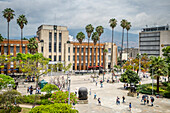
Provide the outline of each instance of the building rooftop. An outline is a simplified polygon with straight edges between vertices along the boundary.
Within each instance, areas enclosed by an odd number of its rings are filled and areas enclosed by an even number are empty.
[[[166,26],[161,26],[151,27],[147,27],[146,25],[146,28],[142,28],[142,32],[147,32],[160,31],[165,31],[170,30],[168,23]]]

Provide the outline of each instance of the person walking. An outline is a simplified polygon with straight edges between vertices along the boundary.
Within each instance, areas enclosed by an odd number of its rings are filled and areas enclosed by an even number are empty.
[[[31,96],[33,92],[33,88],[31,84],[30,90],[30,94]]]
[[[154,98],[153,97],[149,97],[151,98],[151,106],[153,106]]]
[[[124,104],[125,100],[125,97],[124,96],[122,98]]]
[[[91,95],[91,89],[90,87],[89,95]]]
[[[95,92],[94,94],[94,98],[95,100],[97,96]]]
[[[137,98],[139,98],[139,92],[137,92]]]
[[[103,83],[101,83],[101,89],[103,87]]]
[[[146,96],[144,99],[144,106],[146,101]]]
[[[97,79],[96,81],[96,87],[97,85]]]
[[[98,103],[101,107],[101,101],[99,97],[98,99]]]
[[[147,99],[147,104],[149,104],[149,96]]]
[[[131,105],[131,101],[129,104],[129,110],[131,111],[132,106]]]

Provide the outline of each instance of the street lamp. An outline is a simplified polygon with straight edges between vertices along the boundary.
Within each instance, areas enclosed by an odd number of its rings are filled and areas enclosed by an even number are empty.
[[[70,77],[68,78],[69,84],[69,89],[68,87],[69,92],[68,103],[69,105],[70,103],[70,86],[71,78]]]

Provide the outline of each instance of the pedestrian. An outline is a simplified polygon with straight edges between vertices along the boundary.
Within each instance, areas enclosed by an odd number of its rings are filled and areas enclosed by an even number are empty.
[[[99,97],[98,99],[98,103],[101,107],[101,101]]]
[[[126,86],[124,83],[124,88],[125,90]]]
[[[118,96],[117,95],[116,104],[119,105],[120,103],[120,101]]]
[[[101,89],[103,87],[103,83],[101,83]]]
[[[28,94],[30,90],[30,89],[28,86],[27,91]]]
[[[137,98],[139,98],[139,92],[137,92]]]
[[[149,104],[149,98],[147,98],[147,104]]]
[[[125,100],[125,97],[124,96],[122,98],[124,104]]]
[[[94,98],[95,100],[97,96],[95,92],[94,94]]]
[[[132,106],[131,105],[131,101],[129,104],[129,110],[131,111]]]
[[[153,97],[149,97],[151,98],[151,106],[153,106],[154,98]]]
[[[89,95],[91,95],[91,89],[90,87]]]
[[[33,88],[31,84],[30,90],[30,94],[31,96],[33,92]]]
[[[146,96],[144,99],[144,106],[146,101]]]

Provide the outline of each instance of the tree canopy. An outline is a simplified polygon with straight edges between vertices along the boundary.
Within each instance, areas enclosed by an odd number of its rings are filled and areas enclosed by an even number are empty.
[[[51,92],[55,90],[59,90],[59,89],[56,85],[52,84],[47,84],[40,90],[43,92],[51,93]]]
[[[76,39],[79,41],[80,45],[85,38],[85,34],[83,32],[79,32],[76,37]]]
[[[99,36],[97,32],[93,32],[92,37],[92,39],[94,43],[95,46],[98,40],[99,40]]]
[[[15,84],[15,82],[13,78],[9,76],[2,74],[0,74],[0,89],[5,88],[10,84],[14,86]]]
[[[90,38],[92,31],[93,33],[94,27],[90,24],[89,24],[85,27],[87,34],[88,38]]]
[[[10,8],[6,8],[6,10],[5,8],[3,12],[2,10],[3,16],[3,17],[7,19],[7,22],[11,22],[9,21],[14,18],[15,14],[14,15],[14,10]]]

